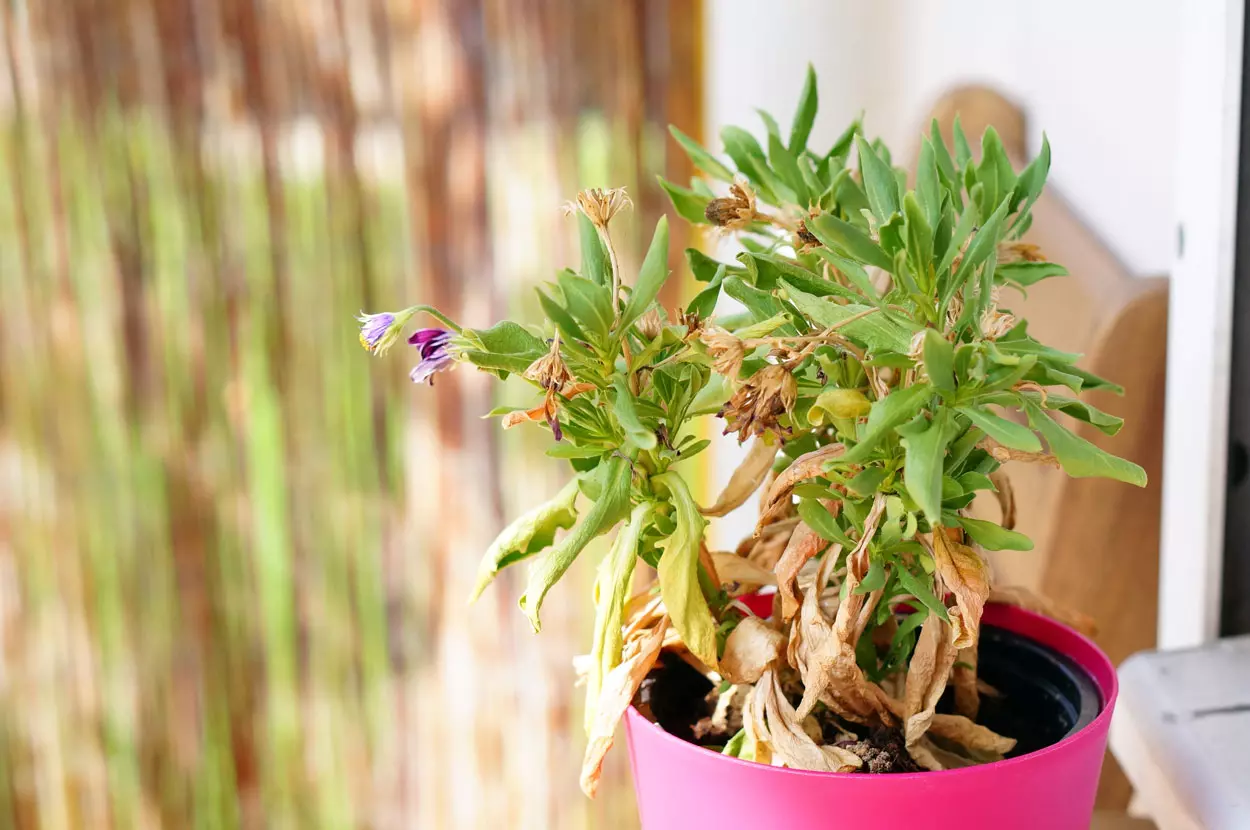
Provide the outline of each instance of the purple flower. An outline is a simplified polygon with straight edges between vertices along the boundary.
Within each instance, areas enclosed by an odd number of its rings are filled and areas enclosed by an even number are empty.
[[[359,337],[361,345],[367,350],[378,355],[383,354],[399,337],[405,324],[412,315],[410,312],[401,312],[397,315],[389,312],[370,314],[361,313],[357,320],[361,323]]]
[[[433,386],[433,374],[444,371],[454,366],[454,355],[448,346],[453,334],[445,329],[427,328],[417,330],[408,338],[408,342],[416,347],[419,357],[419,362],[409,374],[414,383],[427,382]]]

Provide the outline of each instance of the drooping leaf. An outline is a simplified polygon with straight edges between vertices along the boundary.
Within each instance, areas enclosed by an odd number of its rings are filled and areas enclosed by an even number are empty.
[[[632,582],[640,537],[650,520],[654,507],[651,502],[643,502],[634,507],[629,521],[617,536],[609,552],[600,563],[594,586],[595,618],[590,667],[587,677],[585,728],[589,734],[595,720],[595,707],[602,689],[603,678],[620,663],[622,642],[622,620],[625,604],[631,594]]]
[[[977,642],[982,611],[989,594],[989,573],[987,564],[974,549],[952,540],[943,527],[935,524],[932,536],[934,564],[944,583],[954,596],[959,613],[954,619],[955,631],[954,647],[958,649],[969,647]]]
[[[706,523],[681,476],[674,472],[667,472],[655,477],[652,481],[667,488],[674,508],[675,530],[662,544],[663,550],[657,569],[662,596],[670,617],[683,642],[704,665],[714,670],[717,664],[716,624],[699,584],[699,549]]]
[[[743,504],[761,485],[771,470],[777,454],[776,447],[756,438],[742,463],[734,471],[729,481],[714,503],[701,511],[704,515],[717,517],[725,515]]]
[[[475,601],[490,583],[500,570],[534,555],[552,544],[557,531],[571,527],[578,520],[574,504],[580,488],[575,478],[552,499],[520,515],[501,532],[487,550],[481,561],[475,585],[469,601]]]
[[[1105,477],[1142,487],[1147,485],[1147,475],[1139,465],[1113,455],[1071,432],[1055,421],[1032,401],[1025,401],[1025,408],[1032,426],[1040,432],[1066,473],[1074,477]]]
[[[1044,409],[1060,411],[1076,419],[1090,424],[1105,434],[1116,435],[1124,423],[1123,419],[1105,412],[1084,401],[1048,391],[1044,401]],[[1026,391],[1021,393],[1022,397],[1041,405],[1044,399],[1038,392]]]
[[[1051,277],[1066,276],[1070,273],[1064,266],[1051,262],[1020,262],[999,264],[996,270],[996,276],[1005,282],[1026,288]]]
[[[621,457],[614,457],[599,467],[601,471],[600,490],[592,506],[579,523],[554,547],[548,550],[531,566],[526,589],[519,602],[536,632],[541,629],[540,610],[546,594],[592,539],[608,531],[617,523],[628,508],[631,482],[631,469],[627,460]]]

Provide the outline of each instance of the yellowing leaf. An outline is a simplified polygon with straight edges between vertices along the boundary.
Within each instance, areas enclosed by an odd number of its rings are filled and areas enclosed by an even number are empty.
[[[595,718],[590,730],[580,778],[581,787],[587,796],[594,798],[602,771],[603,760],[612,745],[616,726],[659,655],[667,627],[667,620],[661,619],[659,623],[631,644],[631,648],[625,659],[605,677],[602,690],[595,708]]]
[[[769,489],[761,505],[761,513],[756,528],[756,536],[767,525],[779,519],[791,505],[791,495],[796,485],[805,480],[823,474],[823,464],[842,455],[844,448],[841,444],[831,444],[805,454],[796,459],[790,466],[780,473]]]
[[[622,642],[622,620],[625,603],[629,599],[639,537],[652,516],[653,504],[645,501],[634,508],[629,522],[616,537],[609,553],[600,563],[594,587],[596,615],[590,667],[587,677],[585,727],[588,732],[592,728],[596,702],[599,696],[603,679],[620,661]]]
[[[669,615],[687,647],[708,669],[716,669],[717,663],[716,625],[700,586],[698,576],[700,545],[706,524],[683,479],[674,471],[655,476],[653,481],[668,488],[675,510],[675,530],[662,545],[664,549],[657,568],[662,596]]]
[[[760,437],[753,442],[747,456],[731,476],[730,480],[713,505],[700,511],[705,515],[718,517],[725,515],[740,506],[757,490],[767,477],[776,456],[776,447],[768,445]]]
[[[568,484],[552,499],[521,515],[502,531],[488,549],[482,559],[470,601],[476,600],[499,571],[540,551],[552,544],[557,530],[570,528],[578,518],[574,506],[579,489],[576,478]]]
[[[958,613],[951,613],[952,623],[955,627],[955,649],[967,648],[976,642],[984,605],[990,593],[988,568],[981,556],[972,548],[951,540],[942,526],[935,526],[933,534],[933,549],[935,566],[942,580],[954,595]]]

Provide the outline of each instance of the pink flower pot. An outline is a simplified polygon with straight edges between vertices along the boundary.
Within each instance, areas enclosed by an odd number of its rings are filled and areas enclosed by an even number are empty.
[[[671,735],[630,707],[625,718],[638,806],[644,830],[694,830],[698,828],[781,828],[788,830],[815,828],[974,830],[981,828],[1000,830],[1063,830],[1089,827],[1117,689],[1115,667],[1096,645],[1068,627],[1031,612],[1010,606],[992,605],[986,607],[984,622],[1016,633],[1063,654],[1087,673],[1101,692],[1103,707],[1091,724],[1044,749],[998,762],[957,770],[888,775],[819,773],[768,766],[724,756]]]

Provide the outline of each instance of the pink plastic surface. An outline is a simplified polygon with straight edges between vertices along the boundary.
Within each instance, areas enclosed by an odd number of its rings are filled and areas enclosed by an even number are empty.
[[[985,622],[1019,633],[1062,652],[1084,668],[1099,687],[1106,705],[1091,725],[1051,747],[1017,758],[959,770],[885,775],[820,773],[767,766],[720,755],[671,736],[630,707],[626,716],[630,755],[643,830],[693,830],[697,828],[805,830],[815,828],[962,830],[1075,830],[1089,827],[1110,721],[1118,690],[1114,665],[1091,641],[1066,626],[1019,608],[993,605],[986,607]]]

